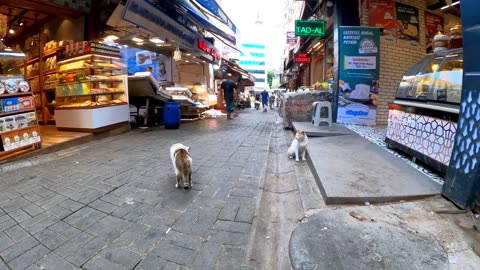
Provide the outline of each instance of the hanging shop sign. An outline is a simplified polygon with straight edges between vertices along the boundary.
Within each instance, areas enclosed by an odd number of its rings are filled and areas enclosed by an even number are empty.
[[[319,37],[321,37],[321,38],[325,37],[325,21],[321,20],[296,20],[295,23],[295,36]]]
[[[205,52],[210,55],[216,60],[221,60],[221,56],[217,49],[207,41],[201,38],[199,38],[197,39],[198,47],[199,49]]]
[[[291,31],[292,32],[288,32],[286,33],[287,39],[287,44],[291,45],[295,45],[297,42],[297,37],[295,36],[295,32]]]
[[[339,27],[339,81],[337,121],[340,123],[346,123],[370,125],[375,125],[376,121],[376,113],[378,101],[379,85],[380,32],[379,28],[373,27]]]
[[[195,34],[191,31],[177,22],[148,2],[141,0],[128,0],[125,7],[122,17],[124,20],[147,30],[153,33],[164,33],[166,39],[173,40],[186,49],[193,49],[196,38]]]
[[[308,53],[296,53],[294,58],[294,62],[297,63],[311,63],[311,57],[306,54]]]
[[[396,2],[396,7],[397,31],[397,43],[402,46],[418,48],[420,39],[419,30],[419,12],[418,8]]]

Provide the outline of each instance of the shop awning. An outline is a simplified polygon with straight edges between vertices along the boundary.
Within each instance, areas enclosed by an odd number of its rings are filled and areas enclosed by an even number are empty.
[[[252,75],[247,72],[247,71],[243,69],[237,64],[233,62],[226,59],[222,58],[222,66],[224,66],[228,68],[234,72],[238,73],[243,76],[241,77],[248,78],[249,78],[249,75]]]
[[[229,41],[233,44],[235,45],[236,44],[236,40],[235,36],[228,34],[221,30],[213,24],[194,6],[187,0],[183,0],[179,2],[187,11],[187,15],[193,20],[197,23],[201,25],[206,28],[207,31],[212,32],[220,36]]]
[[[228,17],[215,0],[191,0],[210,12],[226,24],[235,34],[239,34],[238,30],[231,20]]]

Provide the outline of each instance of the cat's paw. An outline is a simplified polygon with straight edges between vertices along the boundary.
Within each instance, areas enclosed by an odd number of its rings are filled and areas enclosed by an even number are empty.
[[[308,160],[304,157],[301,159],[304,161]]]
[[[179,188],[179,185],[177,184],[174,186],[177,188]]]
[[[301,160],[297,159],[295,160],[298,162]]]

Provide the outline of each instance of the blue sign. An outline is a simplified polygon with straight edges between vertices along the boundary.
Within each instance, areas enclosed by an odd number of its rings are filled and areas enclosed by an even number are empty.
[[[223,20],[226,25],[235,33],[238,34],[236,26],[233,23],[228,17],[215,0],[196,0],[197,3],[215,15]]]

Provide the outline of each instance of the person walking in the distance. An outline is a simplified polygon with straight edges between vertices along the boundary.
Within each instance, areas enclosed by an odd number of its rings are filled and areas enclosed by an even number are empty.
[[[224,97],[226,104],[227,115],[227,119],[229,120],[233,119],[232,115],[234,98],[234,92],[237,87],[236,83],[230,79],[227,79],[223,81],[221,85],[221,89],[223,89],[224,93]]]
[[[269,94],[268,93],[265,88],[261,94],[262,98],[262,106],[264,110],[262,111],[266,112],[267,111],[268,101]]]

